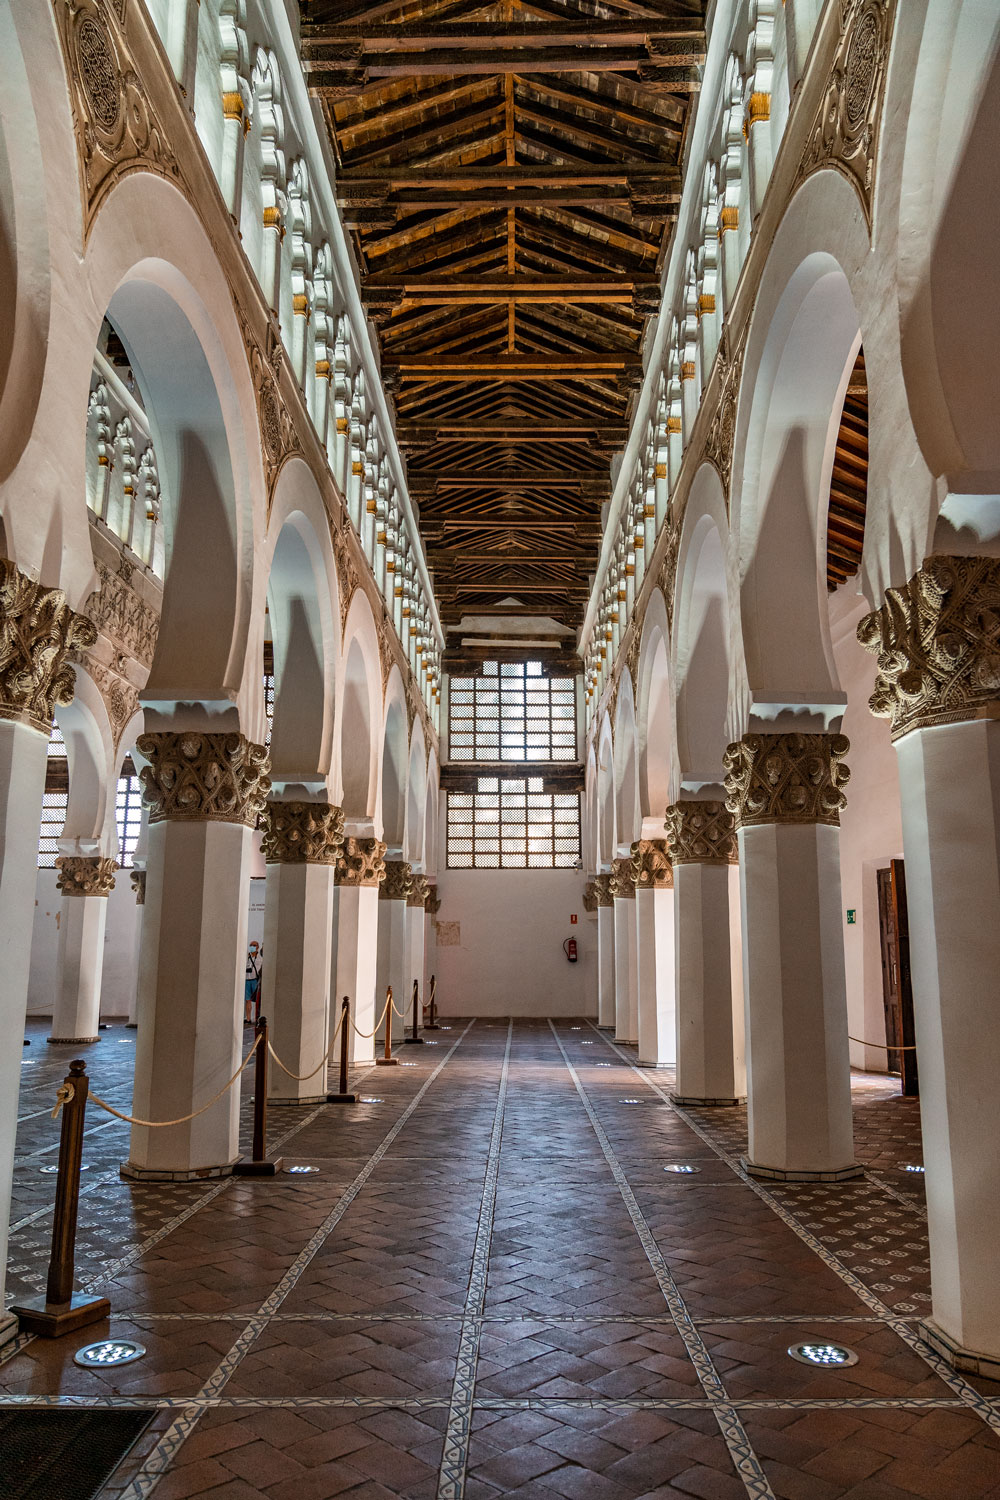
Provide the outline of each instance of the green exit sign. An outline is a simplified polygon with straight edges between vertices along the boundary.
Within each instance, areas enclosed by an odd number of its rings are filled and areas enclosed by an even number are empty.
[[[848,908],[846,914],[847,925],[856,925],[856,909],[852,908]]]

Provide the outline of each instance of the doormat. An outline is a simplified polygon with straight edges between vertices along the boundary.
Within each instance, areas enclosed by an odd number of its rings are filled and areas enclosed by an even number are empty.
[[[92,1500],[153,1418],[152,1410],[0,1409],[0,1500]]]

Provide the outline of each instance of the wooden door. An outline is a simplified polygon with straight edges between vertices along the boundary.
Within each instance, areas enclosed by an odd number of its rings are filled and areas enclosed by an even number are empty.
[[[901,1074],[902,1094],[915,1097],[918,1093],[917,1061],[914,1046],[914,1028],[904,864],[902,860],[893,860],[890,866],[877,872],[886,1038],[889,1071]]]

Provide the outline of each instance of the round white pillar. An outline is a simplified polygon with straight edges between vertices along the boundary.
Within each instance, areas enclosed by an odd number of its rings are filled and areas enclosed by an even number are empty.
[[[363,1064],[374,1060],[374,1036],[360,1036],[358,1032],[373,1032],[376,1016],[375,991],[378,923],[378,888],[384,873],[386,845],[377,839],[347,836],[337,862],[335,881],[335,920],[336,940],[332,957],[332,981],[329,1025],[331,1034],[339,1019],[342,999],[346,994],[351,1002],[351,1033],[348,1056],[353,1063]],[[335,1050],[334,1065],[340,1050]]]
[[[615,962],[615,1041],[636,1044],[638,1040],[637,932],[635,910],[635,888],[630,856],[616,859],[612,862],[611,889],[614,902]]]
[[[60,919],[57,984],[49,1043],[80,1043],[98,1041],[101,993],[108,897],[115,884],[116,860],[97,856],[61,856],[57,861],[58,870],[57,885],[63,895]]]
[[[406,860],[385,860],[385,874],[378,893],[378,938],[375,1000],[377,1017],[385,1006],[387,986],[392,988],[393,1009],[386,1013],[391,1025],[392,1042],[402,1041],[404,1021],[397,1011],[405,1011],[409,1001],[407,927],[407,899],[412,888],[412,867]],[[384,1025],[376,1036],[384,1043]]]
[[[675,1063],[675,1003],[673,875],[666,843],[661,840],[639,840],[633,847],[633,866],[636,878],[635,897],[637,944],[637,1031],[639,1064],[655,1068],[671,1066]]]
[[[598,1025],[603,1029],[614,1029],[616,1012],[615,999],[615,933],[614,902],[610,888],[610,875],[600,874],[595,877],[594,885],[597,902],[598,934]]]

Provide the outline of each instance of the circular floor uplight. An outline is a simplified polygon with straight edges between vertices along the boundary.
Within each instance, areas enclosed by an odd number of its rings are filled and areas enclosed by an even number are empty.
[[[926,1168],[921,1164],[906,1164],[901,1167],[901,1170],[906,1173],[915,1174],[924,1174]]]
[[[637,1098],[622,1098],[619,1102],[628,1105],[640,1105],[645,1102]]]
[[[841,1368],[856,1365],[859,1357],[855,1352],[844,1346],[834,1343],[819,1341],[808,1341],[791,1345],[787,1351],[790,1357],[799,1362],[813,1366],[827,1368]]]
[[[594,1064],[594,1066],[599,1067],[609,1067],[613,1066],[608,1062],[604,1061],[599,1061]]]
[[[284,1168],[285,1172],[296,1174],[311,1174],[319,1172],[319,1168],[311,1165],[292,1165]]]
[[[54,1174],[58,1173],[59,1169],[58,1165],[53,1165],[50,1164],[39,1167],[39,1171],[46,1174]],[[89,1164],[81,1164],[79,1169],[81,1172],[90,1169]]]
[[[681,1174],[691,1174],[700,1172],[701,1169],[696,1166],[688,1164],[669,1164],[662,1169],[666,1172]]]
[[[371,1096],[359,1096],[359,1102],[366,1104],[379,1104],[385,1102],[384,1098]]]
[[[83,1347],[74,1354],[74,1362],[79,1366],[86,1368],[102,1368],[127,1364],[139,1359],[147,1353],[144,1346],[132,1340],[122,1339],[106,1339]]]

